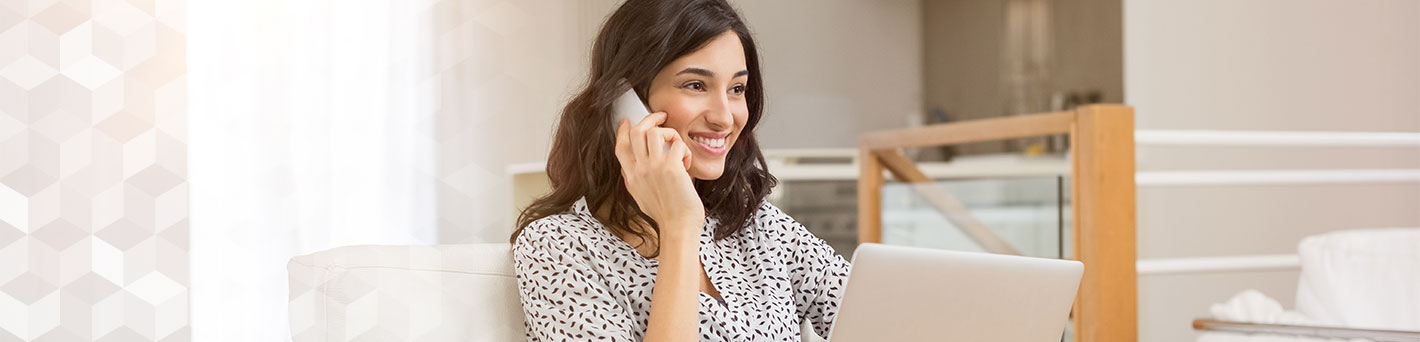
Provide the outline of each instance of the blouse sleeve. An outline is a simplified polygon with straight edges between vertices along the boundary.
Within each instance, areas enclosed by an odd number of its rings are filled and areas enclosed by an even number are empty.
[[[589,251],[575,238],[562,233],[555,223],[537,221],[530,224],[521,234],[512,247],[514,265],[525,315],[526,333],[528,341],[634,341],[635,337],[629,328],[633,326],[630,312],[616,302],[607,284],[590,266]]]
[[[847,280],[850,263],[833,250],[825,241],[815,236],[802,225],[772,205],[766,204],[770,224],[782,225],[786,239],[787,247],[792,249],[789,272],[791,283],[795,290],[794,298],[798,315],[808,321],[819,336],[826,337],[836,317]]]

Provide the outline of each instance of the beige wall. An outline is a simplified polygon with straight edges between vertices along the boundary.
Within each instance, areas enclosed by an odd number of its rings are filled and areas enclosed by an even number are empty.
[[[763,148],[807,148],[856,147],[858,135],[864,132],[905,126],[921,114],[922,92],[922,3],[918,0],[828,1],[795,0],[791,1],[736,1],[760,46],[768,107],[758,132]]]
[[[1405,0],[1323,1],[1190,1],[1126,0],[1126,80],[1128,100],[1142,112],[1138,119],[1139,129],[1231,129],[1374,131],[1420,131],[1420,58],[1416,2]]]
[[[944,109],[952,120],[967,120],[1011,114],[1006,102],[1011,98],[1005,79],[1008,75],[1006,19],[1007,1],[1003,0],[924,1],[922,8],[923,24],[924,81],[922,85],[925,95],[924,109]],[[1044,89],[1051,93],[1100,91],[1104,102],[1116,103],[1123,101],[1122,39],[1121,8],[1119,0],[1080,0],[1076,1],[1048,1],[1048,57],[1045,64],[1047,79]],[[993,142],[957,146],[958,150],[968,153],[999,153],[1005,144]],[[1049,94],[1042,94],[1038,102],[1048,103]],[[1036,111],[1050,110],[1043,106]]]
[[[188,319],[188,212],[185,37],[186,2],[56,1],[0,0],[0,341],[57,340],[190,341]]]
[[[1420,132],[1420,3],[1407,0],[1326,1],[1322,0],[1204,1],[1124,0],[1125,101],[1136,107],[1139,130],[1181,129],[1236,130]],[[1346,184],[1210,186],[1146,186],[1139,188],[1139,257],[1145,259],[1293,253],[1303,236],[1343,229],[1394,226],[1420,226],[1420,184]],[[1414,148],[1307,147],[1238,147],[1140,146],[1138,153],[1138,171],[1317,169],[1420,168],[1420,151]],[[1297,280],[1295,271],[1145,275],[1140,278],[1141,341],[1193,341],[1189,320],[1208,315],[1208,304],[1217,303],[1246,288],[1258,288],[1291,308]]]
[[[923,86],[925,93],[925,107],[944,109],[953,120],[977,118],[1002,115],[1005,96],[1001,90],[1001,53],[1004,36],[1004,2],[999,0],[966,0],[962,1],[928,1],[923,5],[924,27],[924,71],[926,75]]]
[[[1063,91],[1079,91],[1098,90],[1102,92],[1104,103],[1118,103],[1124,99],[1123,66],[1123,42],[1122,5],[1120,0],[1078,0],[1074,1],[1054,1],[1052,8],[1052,27],[1055,32],[1052,77],[1052,89]]]

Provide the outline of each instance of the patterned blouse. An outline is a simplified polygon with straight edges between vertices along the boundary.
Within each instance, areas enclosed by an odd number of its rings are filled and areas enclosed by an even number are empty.
[[[847,278],[849,263],[820,239],[773,205],[763,202],[750,226],[720,241],[711,241],[717,221],[709,218],[700,235],[700,259],[720,298],[699,292],[699,341],[801,341],[801,322],[807,320],[818,335],[825,337],[835,318]],[[641,341],[646,331],[659,260],[645,258],[633,247],[611,233],[593,217],[582,198],[568,212],[540,219],[526,227],[513,245],[513,255],[529,341]]]

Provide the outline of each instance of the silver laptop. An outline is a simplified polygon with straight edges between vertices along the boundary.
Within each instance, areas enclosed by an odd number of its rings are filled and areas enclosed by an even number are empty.
[[[1033,342],[1060,341],[1082,276],[1083,264],[1078,261],[1024,257],[869,244],[862,244],[855,252],[845,293],[829,337],[830,342],[879,341],[961,341],[984,342],[994,341]]]

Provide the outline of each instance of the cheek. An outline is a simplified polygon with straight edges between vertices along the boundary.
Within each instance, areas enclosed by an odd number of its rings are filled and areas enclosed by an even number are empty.
[[[748,117],[747,111],[738,111],[733,113],[734,117],[734,129],[736,136],[736,140],[738,137],[743,131],[747,123]]]
[[[684,105],[683,103],[677,103],[672,102],[652,110],[665,112],[667,116],[666,122],[661,126],[675,129],[683,135],[686,134],[686,130],[694,118],[694,109]]]

